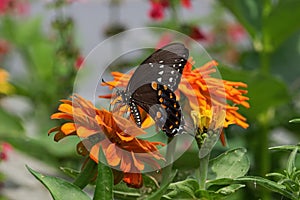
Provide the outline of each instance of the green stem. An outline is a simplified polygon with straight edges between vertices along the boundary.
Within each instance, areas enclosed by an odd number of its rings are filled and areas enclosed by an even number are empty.
[[[90,181],[94,178],[97,172],[97,165],[94,161],[89,158],[84,168],[75,180],[73,184],[77,186],[82,189],[87,185],[88,185]]]
[[[210,155],[210,153],[209,153],[203,157],[200,158],[200,164],[198,174],[199,189],[201,190],[205,190],[206,188],[206,183],[208,171],[208,167]],[[200,132],[196,132],[195,136],[195,140],[196,140],[199,151],[200,151],[201,148],[203,143],[203,139],[200,134]]]
[[[267,75],[270,73],[270,53],[266,52],[268,51],[263,50],[259,55],[260,55],[260,69],[262,74]]]
[[[268,124],[270,120],[268,111],[262,114],[260,122],[261,126],[261,130],[258,136],[258,140],[256,148],[258,152],[256,152],[258,160],[258,171],[261,176],[265,176],[265,174],[269,172],[270,168],[270,155],[268,151],[269,143],[268,139],[269,131],[269,124]],[[272,50],[272,46],[269,40],[268,33],[264,30],[264,26],[265,22],[269,17],[269,15],[272,9],[272,4],[271,0],[263,0],[262,23],[261,31],[262,35],[261,41],[262,47],[261,51],[259,52],[260,60],[260,72],[264,75],[270,75],[270,53]],[[270,191],[263,190],[261,194],[262,194],[262,199],[267,200],[271,199]]]
[[[162,181],[161,185],[164,185],[168,183],[171,175],[174,159],[174,154],[176,147],[176,142],[170,142],[174,139],[172,138],[168,138],[168,142],[166,156],[166,163],[168,164],[170,164],[163,169],[162,177]]]
[[[176,23],[180,22],[177,20],[179,19],[178,16],[176,4],[176,1],[170,1],[171,15],[172,21],[176,22]]]
[[[269,39],[268,33],[264,30],[264,26],[265,22],[269,17],[269,15],[272,9],[272,4],[271,0],[263,0],[263,4],[262,19],[262,26],[261,28],[262,36],[261,40],[262,48],[260,52],[260,68],[262,73],[267,75],[268,74],[270,73],[270,57],[271,45]]]
[[[258,171],[259,175],[263,177],[268,173],[269,173],[271,164],[270,165],[271,160],[270,155],[268,150],[269,146],[269,133],[270,129],[268,124],[270,120],[271,122],[270,113],[273,110],[268,110],[260,116],[259,120],[260,122],[260,128],[261,126],[258,136],[258,142],[256,146],[256,155],[258,162]],[[270,200],[271,199],[271,195],[270,191],[264,189],[261,191],[261,195],[262,199],[266,200]]]
[[[205,157],[201,158],[200,159],[199,174],[200,172],[199,183],[199,189],[201,190],[205,190],[206,188],[206,183],[208,171],[208,167],[210,155],[210,153],[208,153]]]
[[[269,129],[267,125],[266,124],[262,124],[262,126],[261,130],[259,134],[260,135],[259,138],[260,142],[258,146],[258,150],[260,163],[259,174],[262,176],[264,176],[269,172],[270,168],[270,156],[268,150],[269,145],[268,141],[268,137]]]

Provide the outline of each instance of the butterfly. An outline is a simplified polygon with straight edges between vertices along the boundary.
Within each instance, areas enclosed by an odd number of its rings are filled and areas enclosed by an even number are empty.
[[[154,52],[139,65],[131,77],[125,90],[121,90],[117,91],[117,96],[121,96],[123,103],[129,106],[130,110],[130,113],[138,127],[141,127],[143,121],[139,107],[149,114],[156,123],[157,126],[170,137],[180,134],[184,131],[184,122],[181,108],[176,98],[175,91],[180,83],[183,70],[189,56],[189,51],[182,43],[171,43]]]

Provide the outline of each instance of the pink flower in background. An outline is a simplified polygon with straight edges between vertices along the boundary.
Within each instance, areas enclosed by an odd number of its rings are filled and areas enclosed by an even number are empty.
[[[162,20],[164,17],[164,4],[163,4],[159,1],[151,1],[151,8],[149,12],[149,17],[155,20]]]
[[[173,39],[172,35],[167,33],[167,34],[162,35],[162,37],[161,37],[156,45],[156,49],[158,49],[162,48],[162,47],[167,45],[167,44],[171,43]]]
[[[244,28],[239,24],[229,24],[227,29],[227,33],[230,39],[235,42],[239,42],[245,39],[246,37],[246,32]]]
[[[76,60],[74,66],[75,64],[75,67],[77,70],[80,69],[80,68],[84,61],[84,57],[80,55],[79,55]]]
[[[29,10],[29,4],[28,0],[0,0],[0,14],[13,14],[24,15],[28,14]]]
[[[8,143],[7,143],[3,142],[5,143],[0,144],[0,161],[3,161],[1,160],[5,161],[9,158],[8,157],[7,153],[12,150],[12,148],[10,144]]]

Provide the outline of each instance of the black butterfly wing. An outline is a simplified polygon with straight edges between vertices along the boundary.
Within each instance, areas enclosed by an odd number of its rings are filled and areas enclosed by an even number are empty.
[[[179,104],[176,100],[174,92],[178,87],[183,69],[187,61],[189,54],[188,49],[186,49],[184,45],[180,43],[172,43],[156,51],[145,60],[136,70],[129,81],[126,91],[130,96],[129,103],[132,114],[138,126],[141,126],[141,117],[137,107],[138,106],[142,107],[156,122],[159,127],[169,136],[179,133],[183,130],[183,121],[181,115],[181,109]]]
[[[137,105],[144,109],[155,121],[158,127],[162,129],[168,136],[174,136],[174,135],[182,132],[184,123],[181,114],[181,109],[179,104],[176,99],[176,95],[167,87],[162,85],[155,85],[154,89],[153,86],[154,85],[146,84],[141,87],[137,89],[137,90],[133,95],[129,102],[130,108],[131,108],[131,112],[138,126],[141,126],[141,117],[139,112],[137,108]],[[151,102],[148,100],[151,99]]]
[[[179,43],[172,43],[156,51],[141,63],[141,64],[136,70],[132,76],[128,84],[127,89],[127,93],[131,94],[137,89],[145,84],[150,84],[154,81],[162,85],[166,85],[174,92],[178,87],[178,85],[181,79],[181,75],[184,67],[187,61],[189,54],[188,50],[183,44]]]

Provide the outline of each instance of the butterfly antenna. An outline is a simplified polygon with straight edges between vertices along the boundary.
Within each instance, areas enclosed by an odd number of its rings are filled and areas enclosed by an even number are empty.
[[[102,78],[102,83],[106,84],[108,86],[112,86],[110,87],[116,88],[114,85],[110,84],[107,82]]]
[[[112,87],[112,88],[117,90],[119,93],[120,89],[113,85],[107,82],[102,78],[102,83],[106,84],[108,86]]]

